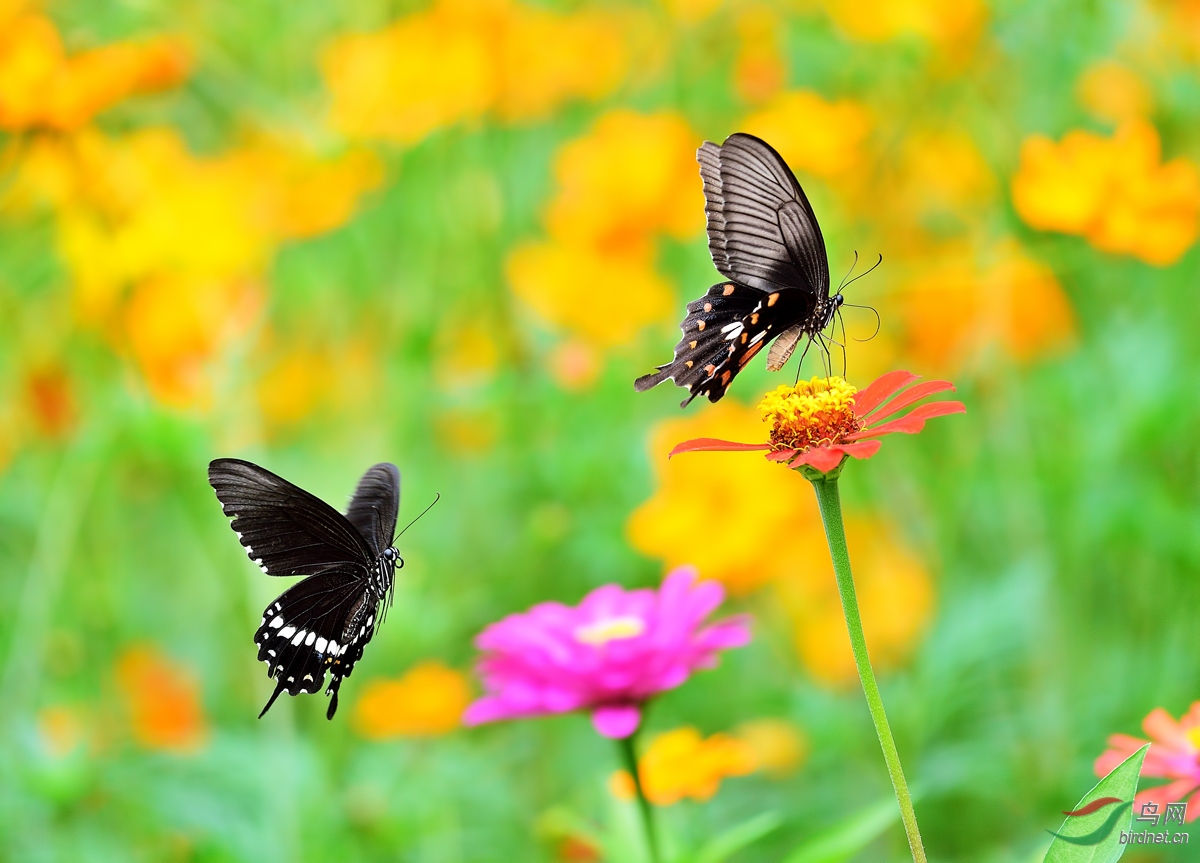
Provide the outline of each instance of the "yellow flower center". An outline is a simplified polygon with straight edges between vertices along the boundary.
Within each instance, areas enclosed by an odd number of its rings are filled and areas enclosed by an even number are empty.
[[[771,423],[770,442],[776,450],[789,449],[804,450],[814,447],[838,442],[862,428],[862,422],[854,412],[856,388],[838,376],[827,378],[815,377],[808,381],[800,381],[795,387],[783,385],[765,395],[759,405],[764,421]]]
[[[633,616],[619,616],[599,620],[592,623],[577,627],[574,631],[574,637],[579,642],[595,646],[601,646],[611,641],[635,637],[643,633],[645,629],[645,623],[641,618]]]

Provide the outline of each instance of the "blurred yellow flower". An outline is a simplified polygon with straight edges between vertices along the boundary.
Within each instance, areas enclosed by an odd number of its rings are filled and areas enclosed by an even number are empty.
[[[723,4],[724,0],[662,0],[662,5],[673,18],[685,24],[695,24],[712,16]]]
[[[588,246],[562,244],[552,241],[522,243],[510,253],[506,268],[507,279],[515,295],[525,303],[543,320],[591,345],[606,347],[628,343],[644,326],[663,320],[674,311],[673,292],[669,283],[654,270],[652,254],[643,249],[606,253]]]
[[[417,737],[442,735],[455,730],[470,699],[470,691],[464,674],[435,661],[429,661],[414,666],[397,680],[372,680],[365,687],[355,707],[354,725],[364,737],[377,740],[395,737]]]
[[[701,186],[693,157],[697,139],[683,119],[674,113],[642,114],[620,109],[603,115],[587,134],[563,146],[554,162],[558,186],[546,209],[545,222],[550,240],[521,243],[509,255],[506,275],[514,293],[542,319],[558,328],[573,340],[597,349],[628,343],[644,326],[673,317],[674,297],[671,286],[655,269],[656,238],[663,232],[682,239],[696,234],[704,225]],[[563,365],[560,377],[571,387],[579,387],[595,376],[585,362],[575,369]],[[559,359],[584,359],[573,354]],[[595,297],[605,297],[602,309]]]
[[[434,415],[434,425],[439,443],[448,451],[459,456],[484,453],[491,449],[497,437],[499,426],[497,414],[494,409],[470,407],[443,408]]]
[[[777,150],[793,170],[828,177],[844,173],[861,165],[864,158],[864,146],[872,125],[871,115],[865,106],[851,100],[827,101],[814,92],[801,90],[781,93],[758,110],[746,116],[741,124],[741,130],[765,139]]]
[[[741,723],[734,731],[734,736],[746,744],[752,752],[759,769],[766,774],[777,777],[787,776],[799,769],[807,758],[809,747],[807,736],[799,726],[786,720],[777,718],[760,718]]]
[[[562,15],[509,0],[437,0],[429,9],[406,16],[380,32],[340,36],[325,49],[320,65],[331,97],[330,122],[336,129],[351,137],[384,139],[412,145],[432,132],[455,123],[477,121],[491,111],[510,122],[542,117],[564,102],[575,98],[598,99],[613,91],[623,79],[629,65],[620,19],[612,13],[585,11]]]
[[[1058,144],[1042,136],[1032,136],[1022,144],[1019,168],[1012,181],[1013,202],[1019,215],[1033,228],[1082,235],[1099,250],[1133,255],[1161,267],[1176,262],[1196,239],[1200,199],[1200,173],[1192,162],[1179,158],[1162,164],[1158,132],[1148,123],[1135,119],[1122,124],[1111,139],[1080,130],[1068,133]]]
[[[0,129],[11,131],[40,128],[61,131],[75,130],[89,122],[96,114],[133,95],[154,92],[178,85],[186,76],[190,63],[187,49],[177,40],[166,38],[112,44],[67,57],[57,29],[48,18],[31,13],[5,22],[0,29]]]
[[[657,485],[654,494],[633,512],[626,526],[631,545],[643,554],[662,559],[666,571],[687,563],[697,566],[702,577],[722,581],[734,594],[743,594],[775,579],[793,575],[802,560],[817,559],[810,550],[824,547],[824,535],[814,496],[796,484],[795,477],[765,459],[666,457],[678,441],[706,437],[730,440],[758,440],[765,434],[760,413],[727,398],[699,413],[662,421],[653,428],[650,445],[650,461]]]
[[[926,39],[954,53],[961,53],[974,45],[982,29],[987,16],[987,8],[982,0],[820,0],[827,13],[837,26],[851,38],[865,42],[880,42],[911,35]]]
[[[754,751],[747,743],[733,736],[716,734],[704,739],[696,728],[682,727],[657,736],[639,759],[638,771],[646,798],[659,807],[673,805],[686,797],[699,801],[706,801],[715,795],[723,779],[752,773],[758,766]],[[609,784],[612,792],[621,799],[632,800],[636,792],[632,776],[625,770],[614,773]]]
[[[498,327],[497,322],[490,318],[477,317],[473,319],[450,314],[440,324],[435,338],[434,351],[435,374],[442,389],[453,389],[485,382],[492,378],[500,361],[500,348],[494,335]]]
[[[757,6],[744,10],[736,19],[738,47],[734,68],[734,87],[744,100],[754,103],[764,102],[778,94],[786,82],[787,67],[780,40],[784,25],[779,15],[769,7]]]
[[[209,733],[200,698],[198,685],[189,670],[165,656],[154,646],[137,646],[126,649],[116,661],[115,674],[117,683],[125,702],[134,739],[146,748],[184,752],[199,749]]]
[[[919,365],[934,374],[948,374],[958,371],[992,347],[999,347],[1018,361],[1027,362],[1070,345],[1075,333],[1075,315],[1068,299],[1051,269],[1025,256],[1014,243],[1004,244],[992,251],[991,260],[981,267],[967,255],[951,255],[942,263],[924,271],[899,290],[904,301],[900,305],[905,335],[905,355],[916,359]]]
[[[335,370],[329,356],[324,352],[302,346],[294,349],[288,349],[274,356],[268,368],[256,381],[255,389],[264,421],[271,427],[282,428],[293,425],[308,417],[317,409],[328,390],[337,384]]]
[[[862,618],[874,666],[877,670],[895,667],[906,659],[931,618],[935,592],[929,573],[918,558],[894,538],[892,531],[874,518],[847,517],[847,532]],[[818,555],[808,554],[804,571],[793,569],[792,576],[779,580],[776,586],[781,602],[793,625],[796,650],[807,669],[819,681],[833,685],[852,685],[858,678],[831,563]]]
[[[700,140],[681,116],[671,111],[645,115],[622,109],[603,114],[586,134],[564,145],[554,159],[557,188],[546,208],[545,222],[549,235],[560,242],[586,246],[604,253],[644,248],[661,232],[685,240],[700,231],[704,224],[702,188],[694,155]]]
[[[58,705],[44,708],[39,713],[37,719],[38,732],[47,754],[55,758],[61,758],[75,751],[83,743],[84,733],[84,726],[77,712],[66,706]]]
[[[155,397],[175,407],[206,406],[211,384],[211,363],[227,344],[250,329],[264,300],[263,282],[274,253],[283,241],[327,231],[348,219],[362,194],[380,182],[383,174],[374,156],[352,151],[334,159],[319,159],[301,147],[276,140],[259,140],[217,156],[202,158],[192,155],[176,131],[160,127],[113,139],[85,129],[68,141],[36,141],[22,162],[9,200],[16,206],[46,205],[57,211],[58,247],[72,277],[75,312],[80,322],[105,334],[118,350],[134,358]]]
[[[1126,66],[1112,60],[1103,60],[1092,64],[1084,72],[1077,84],[1077,92],[1080,103],[1097,118],[1119,124],[1128,121],[1148,117],[1153,110],[1153,98],[1148,86],[1138,75]]]

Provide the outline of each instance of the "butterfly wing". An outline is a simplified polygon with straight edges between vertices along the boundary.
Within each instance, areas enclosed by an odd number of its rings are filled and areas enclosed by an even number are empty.
[[[376,558],[353,524],[322,500],[263,468],[239,459],[222,458],[210,462],[208,476],[226,515],[233,518],[231,525],[248,555],[266,574],[275,576],[312,575],[327,571],[366,572]]]
[[[347,509],[346,518],[364,539],[377,559],[391,544],[397,520],[400,490],[400,475],[396,465],[389,463],[380,463],[369,469],[361,479]]]
[[[816,217],[801,187],[780,155],[767,143],[751,135],[736,132],[719,145],[706,141],[697,152],[704,189],[710,252],[717,270],[733,281],[768,293],[796,289],[812,293],[815,298],[828,298],[830,282],[825,244]]]
[[[811,294],[799,291],[774,291],[767,293],[733,283],[722,283],[712,287],[704,297],[687,305],[688,313],[681,325],[683,337],[675,347],[673,361],[635,380],[635,390],[644,391],[669,379],[688,390],[690,395],[680,406],[687,406],[697,395],[705,396],[712,402],[718,401],[725,393],[732,380],[748,361],[776,336],[792,329],[811,315],[815,299]]]
[[[334,571],[311,576],[292,586],[267,607],[255,636],[259,660],[268,663],[268,676],[277,680],[276,689],[259,715],[264,715],[284,690],[291,695],[319,692],[327,671],[332,675],[328,691],[333,696],[326,716],[331,720],[337,708],[338,692],[342,679],[349,676],[374,633],[380,602],[369,590],[367,580],[359,575]]]

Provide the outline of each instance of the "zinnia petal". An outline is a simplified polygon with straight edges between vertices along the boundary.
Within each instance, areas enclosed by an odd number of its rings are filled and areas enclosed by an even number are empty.
[[[669,453],[668,458],[684,452],[705,451],[747,451],[771,449],[770,444],[763,443],[759,444],[742,443],[722,440],[713,438],[700,438],[683,442],[675,446]]]
[[[940,416],[956,413],[965,413],[965,404],[955,401],[949,401],[921,405],[905,416],[872,429],[865,430],[850,436],[847,440],[856,441],[898,432],[914,434],[922,430],[926,420]]]
[[[887,398],[911,382],[917,380],[919,376],[904,370],[896,370],[883,375],[870,384],[867,388],[856,394],[855,401],[855,411],[860,417],[868,414]]]
[[[636,731],[640,723],[641,713],[638,707],[631,705],[601,706],[592,712],[592,718],[593,724],[597,732],[606,737],[614,739],[619,739],[628,737]]]
[[[792,468],[797,468],[803,465],[809,465],[823,473],[827,473],[837,467],[845,456],[839,447],[817,447],[802,453],[787,464]]]
[[[881,408],[870,417],[860,414],[868,424],[874,424],[935,393],[947,390],[954,391],[954,386],[950,381],[937,380],[918,383],[897,396]]]

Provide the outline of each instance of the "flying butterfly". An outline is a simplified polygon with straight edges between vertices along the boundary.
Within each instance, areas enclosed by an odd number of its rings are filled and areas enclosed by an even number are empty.
[[[404,566],[394,542],[401,480],[396,466],[386,462],[371,467],[361,479],[344,515],[312,494],[261,467],[240,459],[222,458],[210,462],[207,477],[247,554],[268,576],[308,576],[286,590],[266,607],[254,638],[259,660],[268,663],[268,676],[278,683],[259,716],[265,715],[280,694],[316,693],[330,673],[328,719],[337,711],[339,686],[352,672],[393,598],[395,569]]]
[[[729,280],[712,286],[704,297],[690,303],[681,326],[683,337],[675,348],[673,361],[634,381],[636,391],[645,391],[669,379],[690,392],[684,407],[699,394],[716,403],[751,358],[770,343],[766,367],[774,372],[782,368],[804,336],[812,343],[832,321],[843,300],[840,290],[831,297],[828,261],[823,237],[810,203],[782,157],[765,141],[744,133],[734,133],[720,145],[706,141],[697,152],[705,198],[710,255],[718,271]]]

